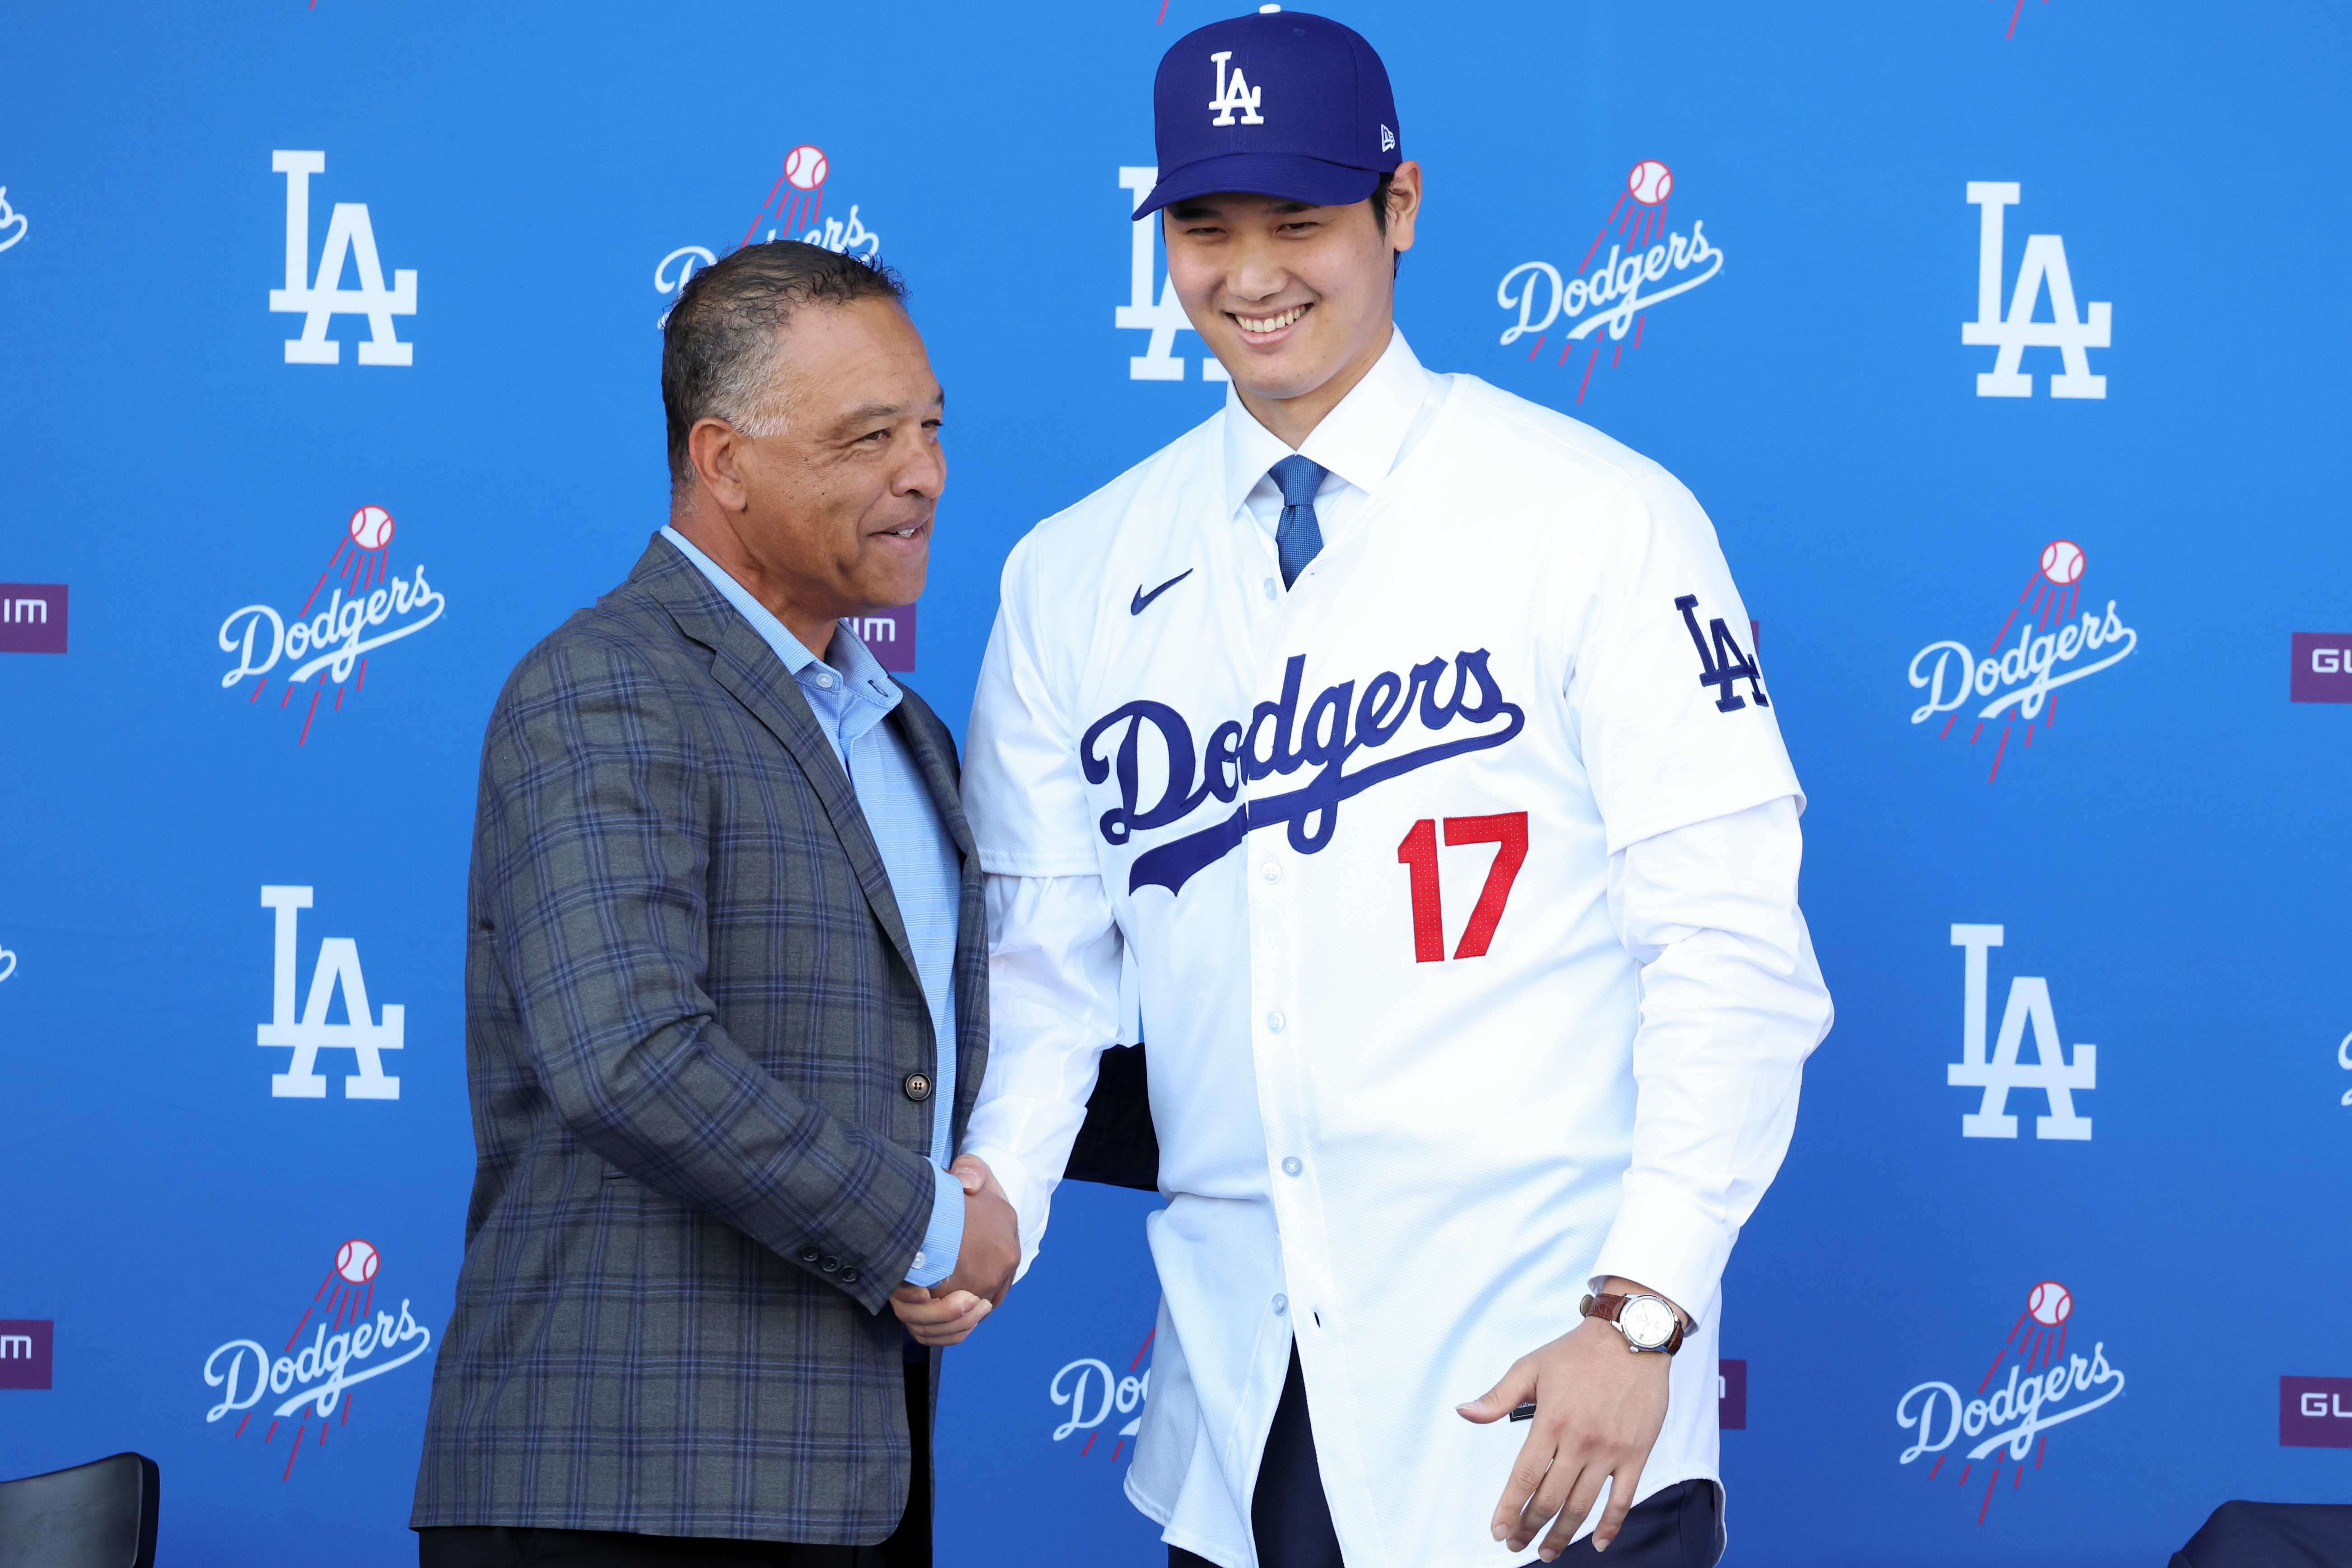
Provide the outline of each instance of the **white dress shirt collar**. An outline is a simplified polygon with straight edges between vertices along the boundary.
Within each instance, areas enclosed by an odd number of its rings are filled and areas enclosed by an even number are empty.
[[[1297,452],[1328,470],[1328,487],[1336,479],[1369,494],[1400,461],[1425,405],[1443,389],[1443,380],[1423,369],[1400,330],[1394,330],[1388,347],[1365,375],[1309,434]],[[1227,516],[1236,515],[1274,463],[1292,455],[1292,449],[1255,419],[1229,384],[1223,425],[1223,449]]]

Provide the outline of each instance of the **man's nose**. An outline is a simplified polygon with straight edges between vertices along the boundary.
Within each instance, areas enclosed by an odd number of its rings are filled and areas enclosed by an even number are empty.
[[[906,444],[906,456],[894,475],[892,493],[908,496],[921,496],[936,500],[944,489],[946,460],[943,447],[935,437],[926,431],[918,439]]]

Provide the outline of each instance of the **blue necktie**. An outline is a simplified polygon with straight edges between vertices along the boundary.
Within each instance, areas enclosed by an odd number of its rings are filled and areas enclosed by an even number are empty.
[[[1286,588],[1289,587],[1302,570],[1320,552],[1323,542],[1313,500],[1328,470],[1302,456],[1295,455],[1274,464],[1269,471],[1280,489],[1285,502],[1276,536],[1278,562]]]

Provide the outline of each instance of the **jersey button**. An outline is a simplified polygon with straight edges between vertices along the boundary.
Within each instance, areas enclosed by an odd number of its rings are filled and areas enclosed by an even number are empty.
[[[1295,1178],[1299,1176],[1303,1170],[1303,1163],[1296,1155],[1284,1158],[1281,1168],[1286,1174]]]
[[[1272,1298],[1272,1307],[1275,1313],[1280,1315],[1286,1312],[1288,1302],[1286,1295],[1278,1293]]]
[[[1272,1011],[1266,1016],[1265,1025],[1269,1032],[1279,1034],[1284,1030],[1286,1021],[1284,1014],[1279,1011]]]
[[[1268,577],[1264,580],[1263,585],[1265,595],[1270,602],[1278,599],[1278,593],[1276,578]]]
[[[1278,863],[1269,861],[1264,865],[1261,874],[1264,880],[1269,884],[1277,883],[1282,879],[1283,872]]]

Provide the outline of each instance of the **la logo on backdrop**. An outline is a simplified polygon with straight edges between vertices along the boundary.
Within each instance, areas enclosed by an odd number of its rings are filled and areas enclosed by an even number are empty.
[[[2029,1469],[2040,1472],[2047,1457],[2050,1429],[2100,1410],[2124,1394],[2126,1375],[2105,1357],[2103,1342],[2095,1341],[2090,1355],[2069,1350],[2070,1321],[2077,1306],[2070,1289],[2058,1280],[2042,1280],[2031,1287],[2020,1314],[1987,1372],[1965,1400],[1955,1384],[1937,1379],[1919,1383],[1901,1395],[1894,1415],[1898,1426],[1916,1436],[1896,1457],[1905,1467],[1933,1455],[1925,1478],[1936,1481],[1950,1458],[1958,1457],[1956,1485],[1974,1500],[1973,1469],[1990,1461],[1977,1513],[1977,1523],[1984,1523],[2007,1465],[2010,1490],[2021,1489]]]
[[[2105,301],[2089,302],[2086,315],[2078,310],[2063,237],[2051,233],[2029,236],[2006,316],[2002,315],[2000,295],[2004,264],[2004,216],[2007,206],[2021,203],[2021,185],[2016,182],[1969,182],[1966,184],[1966,201],[1980,208],[1978,319],[1961,323],[1962,344],[1998,347],[1993,370],[1976,375],[1977,396],[2031,398],[2034,378],[2021,369],[2023,351],[2029,347],[2059,349],[2063,370],[2048,377],[2050,396],[2061,399],[2105,399],[2107,378],[2090,373],[2087,349],[2111,347],[2111,304]],[[2032,318],[2046,289],[2053,319],[2039,322]]]
[[[1961,1117],[1961,1133],[1966,1138],[2018,1139],[2020,1121],[2009,1109],[2008,1097],[2015,1089],[2045,1096],[2049,1113],[2035,1117],[2036,1139],[2089,1142],[2093,1135],[2093,1119],[2077,1113],[2073,1095],[2096,1089],[2096,1046],[2077,1042],[2071,1062],[2056,1024],[2048,980],[2038,976],[2013,975],[1996,1041],[1988,1053],[1989,951],[2004,944],[2005,930],[2002,925],[1954,923],[1949,941],[1965,952],[1962,1061],[1947,1066],[1948,1086],[1981,1089],[1979,1108]],[[2021,1061],[2021,1048],[2030,1032],[2035,1055],[2032,1063]]]
[[[314,1447],[324,1447],[333,1426],[349,1425],[356,1385],[400,1370],[417,1360],[432,1343],[431,1332],[413,1316],[410,1300],[401,1299],[397,1313],[377,1308],[373,1299],[383,1255],[370,1241],[352,1237],[337,1247],[331,1265],[284,1343],[236,1338],[218,1345],[203,1363],[202,1378],[220,1397],[204,1414],[208,1425],[237,1417],[230,1436],[242,1439],[258,1415],[263,1420],[258,1447],[271,1449],[282,1424],[292,1423],[281,1480],[289,1480],[306,1437],[315,1429]]]
[[[272,1017],[257,1027],[257,1044],[263,1048],[292,1048],[287,1070],[270,1075],[272,1098],[327,1099],[328,1079],[318,1071],[319,1054],[323,1049],[352,1050],[357,1072],[343,1078],[342,1098],[352,1100],[398,1100],[401,1079],[384,1073],[381,1052],[404,1048],[404,1005],[385,1003],[379,1017],[371,1007],[355,940],[346,937],[323,938],[300,1015],[296,1014],[299,910],[313,906],[315,889],[310,886],[262,886],[259,903],[275,912]],[[334,1024],[329,1017],[337,989],[342,992],[347,1021]]]
[[[1497,305],[1517,316],[1498,340],[1504,347],[1534,334],[1528,362],[1544,354],[1554,324],[1562,325],[1563,346],[1553,366],[1579,374],[1577,403],[1583,403],[1605,345],[1612,370],[1622,365],[1627,348],[1642,348],[1649,309],[1700,287],[1719,273],[1725,255],[1705,237],[1702,220],[1693,220],[1687,234],[1671,228],[1666,213],[1675,177],[1664,163],[1646,158],[1632,167],[1625,185],[1567,282],[1559,268],[1545,259],[1522,262],[1506,273],[1496,291]]]
[[[304,315],[301,335],[283,343],[286,363],[332,364],[340,363],[341,344],[325,335],[332,315],[348,314],[365,317],[371,335],[358,345],[356,359],[361,365],[412,366],[413,344],[399,341],[392,317],[417,314],[417,272],[396,268],[391,288],[386,287],[371,215],[365,203],[335,203],[315,275],[309,268],[310,180],[327,167],[324,152],[278,150],[272,153],[272,169],[285,177],[285,286],[269,290],[269,310]],[[347,260],[357,269],[358,288],[347,289],[341,286]]]
[[[280,662],[288,664],[276,710],[290,712],[297,694],[306,692],[297,744],[306,744],[328,687],[332,687],[331,713],[364,691],[371,653],[415,634],[440,620],[446,598],[428,584],[421,563],[406,576],[389,566],[389,547],[397,528],[392,514],[381,506],[365,505],[352,513],[326,564],[299,605],[285,616],[267,603],[249,604],[230,613],[217,633],[218,647],[237,660],[220,679],[220,688],[233,690],[251,677],[256,680],[245,701],[257,708]]]
[[[2044,546],[2037,565],[1979,658],[1965,641],[1947,639],[1929,644],[1914,656],[1908,669],[1909,685],[1929,695],[1909,718],[1915,727],[1946,714],[1937,739],[1954,734],[1967,707],[1981,699],[1965,732],[1969,745],[1977,745],[1995,724],[1999,727],[1988,781],[1997,778],[2013,731],[2031,748],[2037,721],[2045,732],[2055,724],[2058,689],[2108,670],[2137,650],[2137,632],[2121,621],[2112,598],[2101,612],[2081,591],[2088,559],[2080,544],[2061,538]]]

